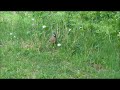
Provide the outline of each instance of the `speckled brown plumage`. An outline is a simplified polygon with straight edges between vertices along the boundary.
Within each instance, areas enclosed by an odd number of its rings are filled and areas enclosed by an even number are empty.
[[[51,44],[55,45],[56,43],[57,45],[57,38],[55,33],[53,33],[53,34],[50,38],[49,40]]]

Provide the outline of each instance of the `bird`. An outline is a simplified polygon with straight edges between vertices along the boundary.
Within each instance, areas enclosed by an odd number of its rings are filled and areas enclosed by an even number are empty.
[[[57,45],[57,37],[55,32],[54,31],[52,35],[49,40],[49,41],[53,46],[56,45]]]

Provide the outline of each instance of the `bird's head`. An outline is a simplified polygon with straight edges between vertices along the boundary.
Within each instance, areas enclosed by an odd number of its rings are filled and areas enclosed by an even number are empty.
[[[54,32],[53,31],[53,36],[56,37],[56,33]]]

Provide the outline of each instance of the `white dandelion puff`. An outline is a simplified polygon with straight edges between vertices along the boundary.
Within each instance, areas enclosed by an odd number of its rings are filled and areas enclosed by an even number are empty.
[[[59,47],[62,45],[59,43],[56,45]]]
[[[34,21],[34,18],[32,18],[32,21]]]
[[[69,29],[69,33],[71,30],[72,29]]]
[[[13,37],[16,38],[16,36]]]
[[[46,28],[45,24],[44,26],[43,24],[42,28]]]
[[[120,31],[117,36],[119,36],[120,38]]]
[[[10,35],[13,35],[13,33],[10,33]]]

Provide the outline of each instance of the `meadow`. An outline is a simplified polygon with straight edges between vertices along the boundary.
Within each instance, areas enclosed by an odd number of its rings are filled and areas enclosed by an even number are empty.
[[[62,79],[89,79],[94,78],[98,79],[105,78],[109,79],[114,78],[120,78],[120,11],[0,11],[0,79],[9,79],[13,78],[16,79],[57,79],[55,78]],[[56,32],[57,38],[57,42],[59,45],[53,46],[48,41],[51,36],[53,32]]]

